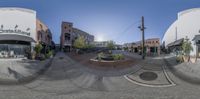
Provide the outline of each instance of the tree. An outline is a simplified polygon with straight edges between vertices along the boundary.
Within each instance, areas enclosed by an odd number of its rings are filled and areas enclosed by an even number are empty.
[[[107,45],[107,47],[110,51],[111,50],[115,48],[114,42],[113,41],[109,41]]]
[[[86,48],[89,49],[94,48],[94,45],[92,44],[86,44]]]
[[[37,55],[40,55],[40,53],[43,48],[41,44],[37,44],[35,47],[35,49],[34,49]]]
[[[82,49],[86,47],[86,45],[85,40],[83,36],[79,36],[74,42],[74,44],[73,44],[75,48],[80,49]]]
[[[182,48],[184,55],[189,56],[190,56],[190,52],[193,51],[193,48],[190,41],[188,40],[190,39],[185,38],[187,39],[183,42],[182,47]]]

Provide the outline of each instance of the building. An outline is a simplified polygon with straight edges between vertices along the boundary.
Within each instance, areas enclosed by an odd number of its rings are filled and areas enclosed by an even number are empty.
[[[96,41],[92,44],[96,47],[99,48],[107,48],[108,44],[112,42],[114,44],[116,43],[112,41]]]
[[[186,40],[186,38],[191,42],[193,49],[193,51],[191,51],[191,55],[193,56],[200,57],[200,18],[200,8],[196,8],[192,9],[189,9],[178,13],[178,17],[176,21],[170,26],[164,35],[162,42],[164,47],[170,52],[174,52],[179,51],[181,50],[181,46],[184,40]]]
[[[123,46],[124,45],[116,44],[116,42],[115,42],[111,40],[112,41],[94,41],[93,45],[94,45],[95,48],[100,49],[107,49],[108,48],[108,44],[114,43],[112,44],[115,46],[113,46],[115,50],[122,50]]]
[[[158,38],[153,38],[149,39],[146,39],[145,42],[145,47],[144,50],[145,48],[146,55],[150,56],[155,55],[160,55],[160,39]],[[141,54],[142,48],[142,41],[137,41],[139,42],[128,43],[124,44],[124,46],[123,47],[127,50],[131,52],[137,53]]]
[[[134,43],[127,43],[123,44],[123,46],[124,50],[126,50],[130,52],[133,52],[133,46],[136,44]]]
[[[36,11],[28,9],[22,8],[4,7],[6,8],[0,8],[0,58],[21,58],[28,57],[28,52],[29,54],[34,51],[34,48],[37,43],[44,42],[49,45],[51,44],[48,42],[52,42],[51,34],[50,32],[46,33],[49,35],[49,39],[44,39],[44,40],[40,38],[40,30],[43,31],[43,30],[38,28],[40,25],[41,24],[42,28],[44,24],[43,24],[37,20],[36,15]]]
[[[52,34],[49,28],[43,23],[38,19],[36,21],[36,33],[37,31],[36,36],[36,43],[39,44],[39,43],[43,46],[42,53],[46,53],[48,49],[49,50],[54,48],[54,46],[55,46],[53,41],[52,40]]]
[[[73,27],[73,23],[67,22],[62,22],[61,27],[61,31],[60,42],[61,46],[60,44],[61,49],[67,52],[70,52],[73,48],[73,44],[76,39],[80,36],[83,36],[85,40],[85,43],[88,44],[92,44],[94,40],[94,36],[89,34],[89,33],[83,31],[79,29]]]

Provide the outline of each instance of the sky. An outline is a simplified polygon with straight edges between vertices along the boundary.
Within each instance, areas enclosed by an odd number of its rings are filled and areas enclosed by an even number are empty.
[[[147,28],[145,31],[145,38],[158,38],[162,39],[165,32],[169,27],[177,18],[177,13],[187,9],[196,8],[200,7],[200,0],[0,0],[0,7],[19,7],[31,9],[37,11],[37,18],[39,19],[48,26],[52,33],[54,42],[58,44],[60,42],[59,38],[61,33],[61,22],[63,21],[72,22],[74,27],[78,28],[95,36],[95,40],[97,41],[112,40],[119,44],[128,43],[137,41],[141,40],[141,32],[138,27],[141,23],[141,17],[144,16],[145,22],[145,27]]]

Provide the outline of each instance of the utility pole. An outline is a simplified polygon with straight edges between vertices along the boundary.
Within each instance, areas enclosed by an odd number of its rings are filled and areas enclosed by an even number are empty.
[[[145,59],[145,48],[144,50],[145,46],[145,42],[144,31],[146,28],[144,25],[144,17],[142,15],[142,22],[141,26],[137,27],[142,31],[142,59]]]

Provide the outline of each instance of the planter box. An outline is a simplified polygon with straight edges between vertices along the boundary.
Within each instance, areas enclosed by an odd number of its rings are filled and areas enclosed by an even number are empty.
[[[188,56],[183,56],[184,62],[189,62],[190,57]]]
[[[197,58],[193,56],[194,57],[190,57],[190,61],[193,63],[196,63],[197,59]]]

